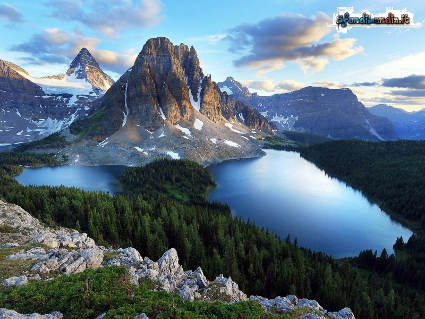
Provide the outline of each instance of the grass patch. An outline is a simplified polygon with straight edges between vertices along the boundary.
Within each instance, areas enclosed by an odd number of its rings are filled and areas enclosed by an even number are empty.
[[[69,142],[67,142],[65,137],[63,136],[58,132],[50,135],[40,140],[35,141],[23,144],[19,146],[15,149],[15,152],[19,152],[18,153],[27,151],[27,150],[36,148],[40,149],[45,148],[64,148],[67,144],[68,146]]]
[[[104,110],[102,109],[97,110],[94,114],[90,116],[74,122],[69,126],[70,132],[71,134],[76,135],[85,136],[89,130],[95,130],[99,128],[99,123],[102,119],[104,116]]]
[[[1,226],[0,224],[0,232],[3,233],[17,233],[18,231],[18,229],[6,224],[2,224]]]
[[[10,248],[0,249],[0,281],[15,276],[19,276],[28,271],[29,271],[36,261],[32,260],[10,260],[5,257],[16,253],[23,249],[23,247],[16,247]]]
[[[59,311],[63,313],[65,318],[76,318],[80,319],[91,318],[106,312],[105,319],[112,318],[132,318],[141,313],[145,313],[150,318],[222,318],[236,319],[241,318],[262,319],[273,318],[288,319],[296,318],[288,315],[278,315],[266,313],[261,306],[251,301],[229,304],[218,302],[195,301],[191,302],[182,300],[178,295],[164,291],[154,291],[152,282],[148,280],[141,280],[138,288],[130,283],[128,274],[125,268],[113,266],[109,267],[103,267],[96,270],[88,269],[81,273],[68,276],[63,275],[49,281],[32,282],[25,286],[11,289],[0,288],[0,304],[4,307],[15,310],[21,313],[50,313],[54,311]]]

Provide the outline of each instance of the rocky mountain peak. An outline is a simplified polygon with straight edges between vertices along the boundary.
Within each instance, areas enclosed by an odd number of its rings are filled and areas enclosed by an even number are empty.
[[[88,81],[93,87],[105,91],[110,88],[114,81],[108,75],[104,73],[95,59],[91,54],[88,49],[84,48],[83,47],[71,63],[69,68],[66,73],[67,76],[73,76],[77,79],[84,79]]]
[[[176,126],[194,122],[198,111],[213,122],[219,124],[226,120],[236,120],[242,124],[251,123],[268,122],[253,110],[241,110],[236,113],[236,104],[231,98],[225,99],[217,84],[208,76],[204,76],[195,48],[184,44],[174,45],[168,38],[162,37],[148,39],[135,61],[134,65],[117,81],[105,95],[102,102],[102,106],[105,110],[104,123],[90,133],[91,137],[96,139],[103,139],[124,128],[142,127],[150,131],[155,131],[166,126]],[[242,113],[251,116],[258,117],[258,121],[242,121]],[[271,126],[265,125],[261,128],[267,127],[271,131]]]
[[[224,82],[219,82],[218,85],[222,91],[227,93],[229,95],[233,95],[235,99],[236,98],[241,97],[247,97],[247,98],[251,97],[251,94],[248,88],[244,86],[239,82],[234,79],[234,78],[230,76],[229,75]]]
[[[71,70],[75,69],[80,70],[84,70],[86,66],[92,66],[90,67],[100,68],[97,62],[93,56],[91,54],[88,49],[84,48],[83,47],[71,63],[69,69],[67,73]],[[82,72],[76,72],[77,78],[84,78],[84,73]]]

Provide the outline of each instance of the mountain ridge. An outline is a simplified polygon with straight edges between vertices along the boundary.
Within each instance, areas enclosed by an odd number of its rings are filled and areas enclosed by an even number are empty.
[[[373,114],[387,118],[388,120],[392,122],[395,128],[396,132],[401,139],[406,139],[421,140],[425,139],[425,111],[424,109],[417,111],[412,112],[408,112],[402,109],[394,107],[384,104],[380,104],[369,108],[369,111]]]
[[[370,114],[363,104],[359,102],[357,98],[350,89],[332,89],[310,86],[287,93],[264,96],[249,93],[248,89],[229,76],[226,81],[217,83],[223,91],[230,91],[235,98],[253,107],[281,130],[291,130],[315,134],[335,139],[357,138],[367,140],[392,140],[397,138],[391,123],[387,119]]]

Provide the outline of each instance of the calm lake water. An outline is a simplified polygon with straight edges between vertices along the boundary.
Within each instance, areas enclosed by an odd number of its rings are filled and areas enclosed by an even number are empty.
[[[25,168],[23,171],[16,179],[21,185],[33,185],[40,186],[44,185],[55,186],[60,186],[60,185],[77,187],[89,191],[99,191],[108,192],[112,194],[121,191],[121,186],[117,179],[125,169],[125,166],[83,166],[67,165],[65,166],[34,168]]]
[[[298,153],[268,150],[267,155],[261,158],[237,161],[228,161],[208,168],[219,186],[211,192],[209,199],[229,204],[235,215],[255,222],[284,238],[289,234],[293,240],[297,236],[299,245],[319,251],[323,251],[336,257],[354,256],[364,249],[382,250],[384,248],[391,252],[393,244],[398,236],[408,239],[412,232],[392,220],[375,205],[370,203],[360,192],[335,179],[330,178],[313,164],[301,158]],[[22,185],[58,185],[73,186],[92,191],[96,190],[114,193],[122,190],[116,179],[126,167],[120,166],[98,166],[94,167],[74,166],[63,166],[52,168],[27,168],[16,178]]]
[[[249,219],[277,234],[284,239],[289,233],[293,240],[297,236],[299,245],[319,251],[323,251],[336,257],[355,256],[363,249],[371,249],[380,251],[385,248],[392,253],[392,246],[399,235],[406,240],[410,237],[411,231],[394,222],[374,204],[370,203],[362,194],[336,179],[330,178],[313,164],[301,158],[298,153],[281,151],[267,150],[267,155],[261,158],[241,161],[231,161],[208,167],[218,185],[210,195],[209,199],[226,203],[230,206],[234,214],[245,219]]]

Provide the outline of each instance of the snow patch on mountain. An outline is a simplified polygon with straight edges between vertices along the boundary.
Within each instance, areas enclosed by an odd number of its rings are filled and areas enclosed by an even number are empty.
[[[125,106],[125,112],[123,112],[124,116],[122,124],[122,128],[123,127],[125,126],[127,122],[127,118],[129,114],[129,109],[127,103],[127,95],[128,85],[128,81],[126,82],[125,91],[125,100],[124,98]]]
[[[229,123],[225,123],[226,128],[227,127],[232,131],[239,134],[244,134],[244,133],[240,131],[233,128],[233,124]]]
[[[159,107],[159,111],[162,119],[165,121],[166,120],[166,116],[165,116],[163,111],[161,107]]]
[[[176,127],[176,128],[181,131],[186,135],[191,137],[192,135],[191,136],[191,131],[187,128],[185,128],[181,126],[178,124],[174,126]]]
[[[142,148],[136,146],[136,147],[133,148],[137,149],[135,150],[146,155],[148,155],[148,152],[147,152]]]
[[[180,159],[180,155],[177,153],[172,151],[168,151],[165,153],[173,159]]]
[[[194,128],[200,131],[202,130],[204,124],[201,120],[197,119],[195,119],[194,126]]]
[[[239,144],[233,141],[228,140],[224,140],[224,143],[229,146],[237,148],[241,147],[240,146]]]
[[[231,89],[227,86],[224,86],[219,89],[223,92],[225,92],[229,95],[232,95],[233,93]]]

